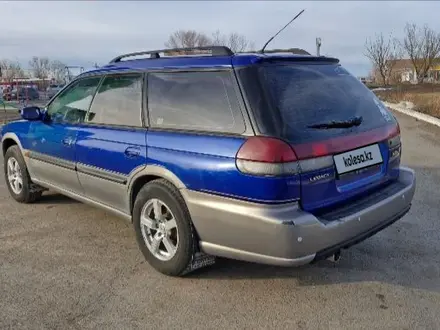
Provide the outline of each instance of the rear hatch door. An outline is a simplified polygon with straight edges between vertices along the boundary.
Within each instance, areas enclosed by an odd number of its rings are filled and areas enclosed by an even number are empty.
[[[280,135],[292,145],[299,159],[301,171],[301,204],[304,209],[310,211],[317,210],[342,204],[387,183],[395,177],[397,173],[390,164],[389,138],[398,135],[398,125],[393,115],[369,89],[337,63],[317,63],[279,63],[261,66],[260,72],[269,92],[269,97],[281,120]]]

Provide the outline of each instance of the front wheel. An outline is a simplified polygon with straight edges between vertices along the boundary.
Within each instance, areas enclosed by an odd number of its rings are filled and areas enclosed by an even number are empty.
[[[190,272],[195,269],[214,263],[214,258],[209,256],[204,256],[198,253],[196,235],[185,203],[182,197],[176,188],[170,183],[163,179],[158,179],[146,184],[137,195],[133,210],[133,219],[136,236],[139,246],[145,258],[150,265],[158,271],[164,274],[172,276],[181,276]]]
[[[42,190],[37,188],[31,181],[24,159],[18,146],[14,145],[7,149],[4,159],[4,169],[5,177],[10,195],[17,201],[21,203],[31,203],[39,199],[42,194]]]

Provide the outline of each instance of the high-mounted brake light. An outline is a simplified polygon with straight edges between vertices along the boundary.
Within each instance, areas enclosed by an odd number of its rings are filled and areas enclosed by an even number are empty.
[[[244,173],[256,175],[269,176],[273,176],[290,175],[298,173],[299,169],[296,154],[289,144],[279,139],[267,137],[250,137],[241,147],[238,152],[236,158],[236,163],[239,170]]]

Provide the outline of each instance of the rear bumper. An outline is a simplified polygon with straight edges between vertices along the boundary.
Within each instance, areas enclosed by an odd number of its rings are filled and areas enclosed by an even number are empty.
[[[199,235],[201,249],[206,253],[218,256],[254,262],[285,266],[297,266],[325,258],[344,248],[347,248],[371,236],[395,222],[408,212],[415,192],[416,182],[414,171],[410,169],[401,167],[399,179],[394,185],[393,189],[378,193],[377,200],[373,202],[371,198],[357,201],[345,212],[338,212],[318,217],[303,211],[295,203],[286,205],[265,205],[241,201],[188,190],[182,190],[195,227]]]
[[[411,205],[408,205],[408,207],[402,211],[390,218],[362,233],[358,235],[347,240],[326,248],[317,252],[314,257],[313,262],[325,259],[333,255],[342,249],[347,249],[356,244],[357,244],[374,235],[380,231],[391,225],[398,220],[404,216],[410,209]]]

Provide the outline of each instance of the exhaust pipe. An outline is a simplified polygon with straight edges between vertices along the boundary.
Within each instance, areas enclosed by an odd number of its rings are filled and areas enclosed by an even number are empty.
[[[341,257],[341,252],[339,249],[335,254],[327,258],[327,260],[328,260],[335,263],[339,261]]]

